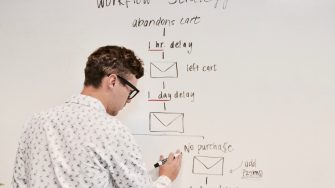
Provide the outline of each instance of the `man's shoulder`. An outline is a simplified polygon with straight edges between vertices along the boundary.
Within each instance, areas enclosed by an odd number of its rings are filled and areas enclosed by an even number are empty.
[[[47,108],[48,109],[41,110],[30,115],[30,116],[26,122],[26,124],[27,124],[38,121],[42,121],[47,119],[54,114],[57,114],[61,112],[64,107],[65,104],[60,104],[62,105],[59,105]]]
[[[103,121],[101,121],[103,125],[104,126],[110,129],[114,129],[116,128],[121,129],[119,128],[123,129],[125,127],[120,120],[119,121],[116,117],[108,115],[109,114],[101,114],[101,120]]]
[[[63,111],[67,108],[68,108],[68,104],[67,103],[63,103],[61,104],[57,104],[59,105],[52,106],[48,108],[40,110],[41,111],[36,112],[33,114],[32,115],[33,118],[40,117],[47,116],[54,113],[59,113]]]

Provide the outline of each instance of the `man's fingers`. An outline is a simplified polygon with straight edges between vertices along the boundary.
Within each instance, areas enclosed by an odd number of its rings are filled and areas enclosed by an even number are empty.
[[[169,153],[169,155],[167,161],[169,163],[174,163],[179,165],[181,164],[182,154],[180,151],[181,150],[176,150],[176,153],[171,153],[173,152]],[[176,154],[177,154],[179,155],[175,157]],[[159,159],[162,160],[162,159],[163,158]]]
[[[173,160],[174,158],[174,154],[171,152],[168,157],[168,160]]]
[[[182,158],[182,153],[180,153],[179,157],[178,155],[178,160],[181,160]]]
[[[182,156],[182,152],[178,149],[177,151],[176,149],[176,154],[177,154],[179,155],[175,158],[179,160],[180,160]]]

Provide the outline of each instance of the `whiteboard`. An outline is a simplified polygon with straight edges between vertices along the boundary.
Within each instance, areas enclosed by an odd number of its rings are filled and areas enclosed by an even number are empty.
[[[81,91],[84,78],[83,70],[88,55],[102,45],[121,45],[132,49],[145,61],[145,75],[139,82],[140,94],[121,112],[119,119],[129,127],[142,149],[145,162],[153,178],[158,171],[152,167],[160,154],[166,155],[179,148],[183,153],[182,171],[171,187],[192,188],[233,188],[334,187],[335,182],[333,174],[335,153],[334,149],[335,115],[335,58],[334,54],[335,44],[335,2],[330,0],[254,0],[134,0],[48,1],[36,0],[0,1],[0,73],[1,91],[0,182],[10,186],[17,145],[23,124],[32,114],[59,104]]]

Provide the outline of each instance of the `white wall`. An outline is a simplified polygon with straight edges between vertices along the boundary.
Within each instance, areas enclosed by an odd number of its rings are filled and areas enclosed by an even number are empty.
[[[335,47],[335,4],[332,0],[306,1],[290,0],[259,0],[253,1],[241,0],[183,1],[173,4],[175,0],[150,0],[150,4],[135,4],[130,0],[128,7],[119,5],[97,8],[97,1],[67,1],[17,0],[19,1],[0,1],[0,76],[1,92],[0,181],[9,187],[18,140],[24,122],[34,113],[58,104],[80,92],[83,81],[83,71],[87,56],[99,46],[110,44],[122,45],[131,48],[145,61],[146,75],[139,84],[142,93],[121,114],[120,119],[129,126],[143,149],[143,153],[150,172],[154,173],[152,166],[160,154],[166,154],[178,148],[184,152],[182,172],[173,187],[194,187],[265,188],[300,187],[309,188],[334,186],[333,174],[335,153],[333,149],[335,116],[335,69],[333,52]],[[184,132],[150,132],[149,112],[184,113]],[[150,62],[178,63],[178,78],[150,78]],[[206,169],[198,163],[197,156],[223,157],[223,175],[213,175],[195,174],[200,172],[217,173],[220,169]],[[135,19],[160,19],[176,20],[172,26],[131,27]],[[186,92],[194,93],[194,98],[173,98],[166,102],[149,100],[157,99],[161,91],[165,93]],[[192,48],[170,49],[170,42],[180,40],[192,44]],[[156,41],[165,43],[161,51],[150,51]],[[197,17],[196,23],[180,24],[179,19]],[[200,67],[215,65],[215,71],[203,72]],[[246,179],[246,172],[261,172],[262,177],[255,175]],[[199,71],[188,71],[188,67],[195,64],[199,66]],[[213,149],[213,145],[231,148],[225,151]],[[177,127],[169,127],[162,131],[182,130]],[[153,115],[151,123],[158,123]],[[194,150],[186,151],[185,145]],[[253,166],[246,167],[251,160]]]

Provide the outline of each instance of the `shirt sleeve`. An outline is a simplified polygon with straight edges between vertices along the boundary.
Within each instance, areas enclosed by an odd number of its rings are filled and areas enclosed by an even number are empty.
[[[171,183],[170,177],[169,179],[167,176],[160,176],[154,183],[154,187],[157,188],[164,188],[168,187]]]
[[[13,188],[19,187],[22,188],[28,187],[27,177],[26,170],[27,172],[26,165],[26,161],[27,155],[26,157],[27,141],[27,134],[29,134],[29,126],[31,125],[31,121],[33,120],[29,120],[29,121],[25,123],[23,127],[23,131],[20,136],[14,165],[14,170],[12,182]]]
[[[171,181],[168,177],[164,176],[159,177],[156,181],[152,181],[144,163],[141,151],[134,138],[126,127],[120,123],[116,123],[118,124],[113,127],[113,138],[109,141],[105,140],[109,143],[107,148],[109,168],[111,180],[116,187],[123,188],[135,187],[138,188],[165,188],[170,185]]]
[[[26,177],[25,170],[24,154],[24,150],[23,146],[22,141],[20,141],[19,146],[17,150],[17,153],[15,161],[13,177],[12,182],[13,188],[20,187],[27,187]]]

